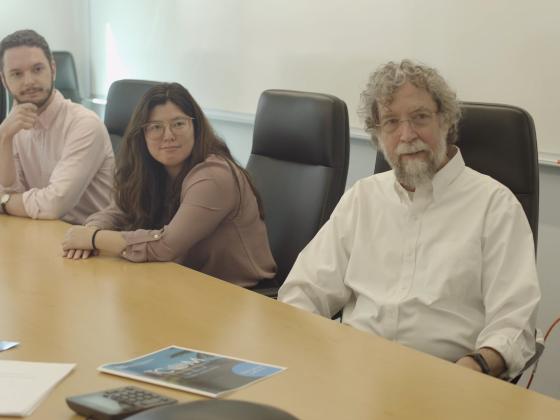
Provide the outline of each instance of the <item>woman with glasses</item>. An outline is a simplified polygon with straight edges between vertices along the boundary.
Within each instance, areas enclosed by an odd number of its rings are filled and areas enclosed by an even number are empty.
[[[246,171],[236,163],[225,143],[217,137],[199,106],[185,88],[177,83],[164,83],[151,88],[143,97],[133,113],[117,158],[113,203],[106,209],[89,217],[84,226],[74,226],[67,231],[63,243],[63,257],[71,259],[83,259],[99,253],[118,255],[132,262],[157,261],[175,261],[194,269],[245,287],[254,286],[261,279],[274,277],[276,266],[270,251],[260,198]]]

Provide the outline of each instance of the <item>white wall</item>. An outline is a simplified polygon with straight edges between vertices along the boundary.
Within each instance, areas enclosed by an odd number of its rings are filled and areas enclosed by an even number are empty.
[[[560,66],[560,49],[557,44],[560,34],[560,2],[553,0],[480,0],[460,1],[438,0],[310,0],[300,1],[270,0],[118,0],[93,0],[92,5],[92,54],[96,67],[93,80],[94,93],[105,94],[111,81],[118,78],[129,77],[181,82],[189,88],[205,108],[254,114],[259,94],[265,89],[278,88],[331,93],[343,99],[349,106],[352,127],[362,126],[356,115],[360,93],[370,72],[382,62],[408,57],[423,61],[440,69],[463,100],[507,103],[526,108],[535,118],[541,152],[553,152],[560,155],[560,142],[557,136],[557,110],[551,105],[559,95],[557,70]]]
[[[539,235],[537,265],[542,292],[542,297],[538,324],[544,332],[554,320],[560,317],[560,171],[560,167],[541,166],[540,173],[540,190]],[[536,376],[534,389],[560,399],[560,325],[558,325],[547,341],[547,346]]]
[[[52,50],[64,50],[69,51],[74,55],[79,79],[81,93],[83,97],[90,97],[90,56],[89,33],[88,27],[89,23],[89,0],[0,0],[0,39],[19,29],[32,29],[44,36]]]

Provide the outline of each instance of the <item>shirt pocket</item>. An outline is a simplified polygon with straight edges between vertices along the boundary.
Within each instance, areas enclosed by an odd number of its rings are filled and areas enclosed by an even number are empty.
[[[424,248],[423,252],[419,254],[416,262],[418,267],[415,280],[418,295],[423,296],[429,304],[460,305],[479,300],[481,296],[482,254],[480,242],[460,240],[454,241],[439,241]]]

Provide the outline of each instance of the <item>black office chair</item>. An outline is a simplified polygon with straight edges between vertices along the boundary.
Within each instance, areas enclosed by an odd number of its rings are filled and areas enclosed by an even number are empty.
[[[7,114],[7,92],[4,86],[3,85],[1,79],[0,81],[0,123],[2,123]]]
[[[130,119],[137,104],[143,95],[152,87],[160,83],[159,82],[142,80],[123,79],[113,82],[110,87],[107,98],[104,121],[109,133],[115,156],[117,153],[121,142]]]
[[[265,212],[265,220],[272,252],[279,269],[274,280],[262,280],[253,290],[274,298],[299,253],[327,220],[344,191],[347,176],[349,155],[349,128],[347,108],[343,101],[331,95],[281,90],[266,90],[260,98],[255,119],[252,150],[246,168],[250,174],[262,198]]]
[[[522,109],[509,105],[463,102],[461,108],[463,115],[459,125],[458,140],[457,144],[460,149],[467,166],[477,171],[488,175],[508,187],[515,195],[522,205],[532,230],[536,253],[538,236],[539,200],[539,172],[536,134],[532,117]],[[390,169],[381,151],[378,151],[375,166],[375,173],[383,172]],[[537,361],[544,349],[544,345],[537,341],[537,352],[527,365],[525,369]],[[514,384],[518,381],[518,377],[513,380]]]
[[[71,53],[67,51],[53,51],[52,53],[56,66],[56,71],[55,88],[60,91],[64,97],[71,100],[72,102],[81,103],[82,99],[80,94],[77,73],[74,59]]]

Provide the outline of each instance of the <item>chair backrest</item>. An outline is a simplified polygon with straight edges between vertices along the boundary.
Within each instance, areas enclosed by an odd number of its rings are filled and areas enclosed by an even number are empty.
[[[3,85],[1,79],[0,81],[0,123],[3,121],[7,114],[7,92],[4,86]]]
[[[137,104],[143,95],[152,87],[160,83],[155,81],[124,79],[113,82],[109,89],[105,111],[104,121],[109,133],[114,153],[117,153],[129,121]]]
[[[77,73],[74,59],[71,53],[66,51],[54,51],[52,52],[56,65],[56,73],[55,86],[57,90],[59,90],[64,97],[79,104],[82,100],[80,93]]]
[[[262,198],[265,212],[265,217],[272,253],[278,265],[278,271],[274,286],[280,287],[299,253],[327,220],[344,191],[347,176],[349,153],[349,128],[347,107],[343,101],[331,95],[281,90],[266,90],[260,97],[255,119],[252,150],[246,168],[250,174]]]
[[[525,110],[509,105],[463,102],[461,108],[463,115],[459,125],[458,145],[464,158],[466,165],[475,170],[490,176],[508,187],[515,195],[522,205],[532,230],[536,250],[538,238],[539,194],[539,175],[537,142],[533,119]],[[378,150],[375,167],[375,173],[382,172],[390,169],[381,151]]]

